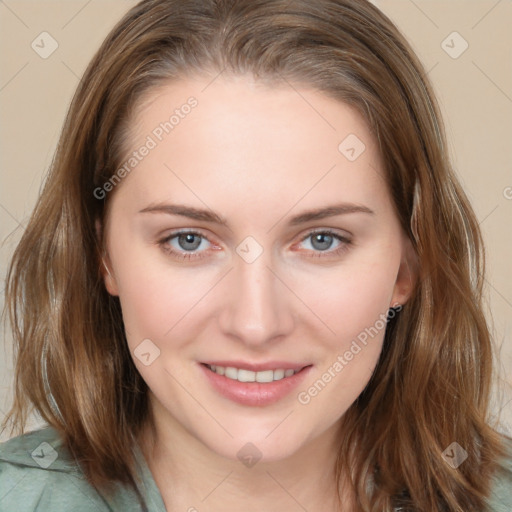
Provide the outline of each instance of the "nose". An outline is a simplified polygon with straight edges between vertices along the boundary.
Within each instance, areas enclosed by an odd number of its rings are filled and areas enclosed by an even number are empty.
[[[236,254],[234,260],[234,266],[224,284],[225,301],[219,316],[219,324],[222,331],[226,336],[234,337],[245,344],[252,347],[265,346],[277,338],[286,336],[294,329],[293,294],[287,287],[274,268],[266,250],[254,261],[249,263]]]

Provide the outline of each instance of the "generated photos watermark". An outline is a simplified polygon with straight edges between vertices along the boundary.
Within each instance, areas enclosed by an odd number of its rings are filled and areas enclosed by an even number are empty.
[[[95,198],[100,200],[105,199],[107,193],[112,191],[135,167],[149,155],[151,151],[157,147],[159,143],[179,125],[183,119],[185,119],[198,104],[198,100],[192,96],[187,101],[178,108],[175,109],[173,114],[166,120],[162,122],[152,130],[151,134],[147,135],[145,141],[137,150],[133,151],[131,155],[103,185],[94,189],[93,194]]]
[[[388,320],[394,318],[398,312],[402,309],[402,305],[396,305],[388,311],[387,315],[381,313],[379,317],[371,327],[368,327],[359,333],[356,339],[352,340],[350,347],[342,355],[338,355],[336,359],[322,375],[308,389],[298,393],[297,398],[300,404],[307,405],[359,354],[367,344],[369,340],[373,338],[386,327]]]

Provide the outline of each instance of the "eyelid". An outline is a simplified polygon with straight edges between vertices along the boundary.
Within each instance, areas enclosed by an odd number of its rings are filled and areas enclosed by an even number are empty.
[[[322,234],[327,234],[331,235],[348,240],[350,240],[352,236],[351,234],[345,231],[341,232],[333,228],[310,228],[306,233],[300,240],[303,241],[311,236],[319,233]]]
[[[167,243],[172,239],[181,235],[191,234],[198,235],[203,239],[207,240],[211,244],[219,246],[210,240],[210,237],[205,235],[201,229],[197,228],[182,228],[169,233],[164,236],[159,238],[158,244],[166,252],[180,259],[197,260],[207,257],[208,250],[196,252],[188,251],[180,251],[170,247]],[[298,243],[302,243],[309,238],[317,234],[325,234],[333,237],[340,242],[340,247],[323,251],[317,251],[307,250],[315,257],[326,257],[339,255],[349,248],[347,247],[352,244],[352,235],[346,236],[331,228],[310,228],[300,239]]]
[[[210,236],[205,234],[202,229],[196,228],[182,228],[171,232],[164,235],[158,238],[158,243],[162,243],[167,242],[181,235],[191,234],[200,236],[202,239],[207,240],[210,244],[215,245],[219,245],[212,241]]]
[[[340,246],[334,249],[329,249],[325,251],[315,251],[309,250],[306,252],[312,253],[311,255],[315,257],[320,257],[337,256],[342,254],[346,249],[347,251],[349,245],[352,245],[352,235],[347,236],[338,232],[337,230],[330,228],[312,228],[300,239],[299,243],[301,243],[313,236],[317,234],[322,234],[331,236],[336,239],[340,242]]]

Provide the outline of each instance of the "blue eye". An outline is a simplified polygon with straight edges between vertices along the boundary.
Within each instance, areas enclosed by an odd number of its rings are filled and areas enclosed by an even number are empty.
[[[162,249],[173,257],[178,259],[187,260],[198,260],[206,257],[208,251],[206,246],[210,243],[206,237],[197,231],[180,231],[171,234],[158,242]],[[306,257],[324,257],[340,255],[347,250],[351,242],[349,239],[328,229],[311,232],[300,241],[302,243],[309,239],[312,249],[306,249],[310,254]],[[336,240],[338,244],[333,250],[331,247]]]
[[[180,232],[174,233],[159,242],[159,243],[165,251],[181,259],[197,259],[202,258],[205,251],[201,251],[197,254],[189,251],[196,251],[201,245],[203,241],[208,240],[204,236],[197,232],[191,231],[182,231]],[[169,243],[175,239],[178,245],[178,250]]]
[[[185,250],[196,250],[200,246],[202,241],[201,239],[201,235],[194,233],[182,233],[176,236],[177,241],[181,248]]]
[[[322,257],[323,253],[329,256],[342,254],[346,250],[351,243],[349,239],[330,230],[320,230],[309,233],[302,241],[311,240],[310,244],[313,248],[312,250],[313,254],[310,256],[317,257]],[[338,241],[338,244],[335,249],[331,249],[334,241]]]

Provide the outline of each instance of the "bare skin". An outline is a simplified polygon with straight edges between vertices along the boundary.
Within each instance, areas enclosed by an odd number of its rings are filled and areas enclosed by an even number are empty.
[[[141,439],[143,450],[168,511],[355,511],[347,493],[342,508],[336,505],[334,468],[341,418],[366,385],[381,353],[384,327],[336,372],[332,365],[348,351],[361,332],[377,323],[392,305],[404,304],[410,297],[412,249],[398,222],[383,176],[382,166],[375,142],[361,116],[351,108],[315,90],[286,84],[271,87],[254,81],[249,77],[187,78],[152,91],[138,110],[126,152],[142,147],[149,135],[157,143],[112,192],[111,207],[106,225],[105,285],[110,293],[120,298],[131,355],[145,339],[160,351],[148,366],[134,355],[134,362],[150,389],[150,403],[156,422],[156,437],[147,429]],[[256,362],[279,360],[312,365],[306,380],[296,389],[273,404],[258,407],[235,403],[212,388],[199,366],[203,360],[236,360]],[[214,212],[227,221],[227,225],[146,209],[166,203],[186,205]],[[374,213],[357,211],[291,224],[290,219],[306,211],[344,203],[362,206]],[[154,130],[192,95],[198,104],[158,141]],[[250,264],[235,250],[250,235],[263,252]],[[236,453],[250,442],[262,456],[252,468],[242,464]],[[196,232],[197,249],[178,236],[161,242],[181,229]],[[316,395],[307,390],[327,372],[332,377]],[[338,145],[351,133],[349,153]],[[314,233],[332,231],[335,236],[319,239]]]

